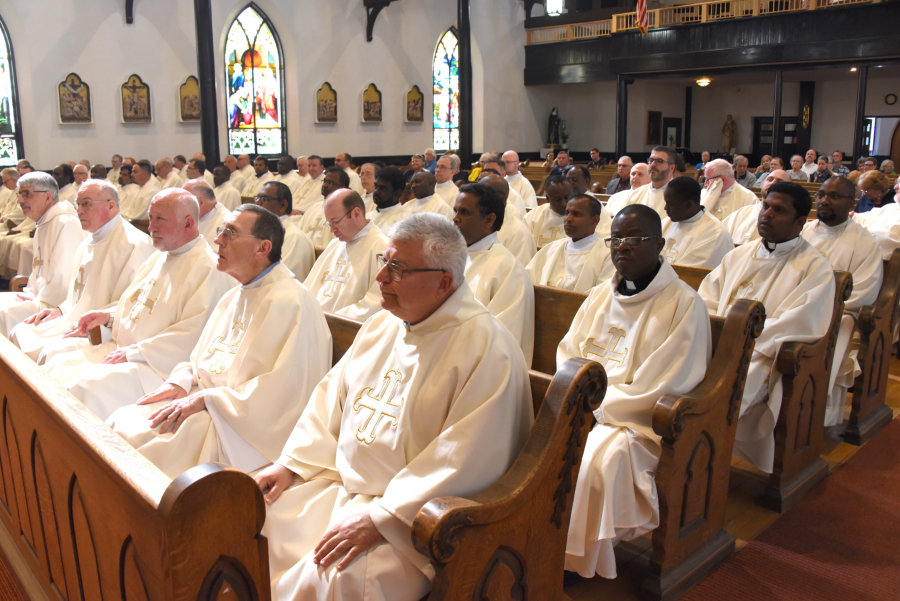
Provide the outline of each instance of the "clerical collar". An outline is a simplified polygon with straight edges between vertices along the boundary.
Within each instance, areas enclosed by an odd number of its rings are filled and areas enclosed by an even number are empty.
[[[278,217],[280,222],[284,223],[290,216],[291,215],[282,215]]]
[[[373,224],[370,219],[365,226],[356,234],[350,242],[354,242],[367,236],[370,231],[371,231]]]
[[[168,255],[175,257],[183,255],[190,251],[199,240],[203,240],[202,236],[197,235],[197,237],[186,243],[180,247],[173,250],[168,251]]]
[[[390,212],[400,207],[400,203],[396,203],[396,204],[386,207],[377,207],[376,205],[376,211],[379,213],[385,213]]]
[[[216,203],[207,213],[200,217],[199,221],[204,222],[208,221],[214,217],[217,211],[216,210],[219,203]]]
[[[452,179],[451,179],[446,182],[442,183],[436,183],[435,188],[445,188],[450,186],[454,184],[453,183]]]
[[[94,232],[92,234],[90,244],[97,244],[103,241],[122,219],[118,213]]]
[[[633,281],[629,281],[623,277],[617,287],[617,292],[624,296],[633,296],[645,290],[651,283],[658,273],[662,264],[662,259],[660,258],[653,272],[647,276]]]
[[[261,179],[267,176],[267,175],[271,175],[271,172],[267,171],[264,171],[263,174],[258,174],[257,172],[257,178]]]
[[[703,216],[705,212],[705,208],[701,206],[701,209],[693,216],[689,218],[683,220],[678,223],[695,223],[699,221]]]
[[[62,193],[66,191],[74,185],[71,183],[69,183],[58,190],[58,193]]]
[[[599,241],[599,237],[594,233],[577,241],[569,238],[566,245],[566,252],[570,254],[580,254],[591,248],[593,245]]]
[[[230,186],[231,184],[230,180],[224,182],[215,188],[217,190],[224,188],[226,185]]]
[[[801,238],[799,236],[795,238],[782,243],[773,243],[761,239],[761,242],[757,254],[757,258],[773,258],[783,256],[795,248],[799,243]]]
[[[826,233],[833,235],[839,235],[843,233],[846,229],[851,220],[849,218],[841,223],[833,227],[817,219],[815,227],[817,229],[821,226]]]
[[[266,277],[275,267],[281,263],[281,261],[277,261],[271,264],[248,283],[242,286],[243,289],[254,288],[261,286],[262,282],[262,279]]]
[[[517,172],[516,174],[510,175],[505,176],[507,180],[508,181],[520,178],[522,176],[520,172]]]
[[[468,252],[470,253],[488,250],[498,241],[498,236],[497,232],[493,232],[480,240],[468,246]]]
[[[421,206],[423,206],[429,202],[430,202],[434,195],[431,195],[420,199],[416,199],[416,202]]]

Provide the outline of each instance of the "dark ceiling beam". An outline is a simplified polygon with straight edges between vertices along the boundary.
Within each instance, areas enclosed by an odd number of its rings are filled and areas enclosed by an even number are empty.
[[[395,0],[364,0],[364,6],[367,12],[367,20],[366,31],[367,41],[370,42],[373,40],[373,35],[374,25],[377,18],[378,14]]]

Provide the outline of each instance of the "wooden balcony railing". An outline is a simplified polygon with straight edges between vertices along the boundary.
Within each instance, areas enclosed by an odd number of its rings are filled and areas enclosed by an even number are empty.
[[[689,24],[713,22],[719,20],[752,17],[792,11],[825,9],[837,6],[865,3],[877,3],[883,0],[722,0],[718,1],[667,7],[648,11],[649,28],[669,27]],[[619,32],[637,29],[636,16],[634,12],[613,15],[613,19],[607,20],[530,29],[527,32],[527,45],[579,40],[605,36]]]

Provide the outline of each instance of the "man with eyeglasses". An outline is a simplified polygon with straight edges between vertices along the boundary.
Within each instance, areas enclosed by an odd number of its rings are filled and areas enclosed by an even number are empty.
[[[93,308],[71,324],[62,337],[48,342],[39,355],[38,362],[74,396],[101,419],[106,420],[116,409],[130,404],[159,387],[179,363],[188,360],[204,326],[222,296],[237,283],[232,277],[215,269],[217,257],[198,231],[199,207],[196,198],[186,190],[175,188],[160,192],[151,200],[149,234],[156,251],[142,265],[113,308]],[[100,325],[103,342],[93,347],[87,338],[90,331]]]
[[[304,283],[316,297],[325,311],[362,321],[380,310],[378,284],[374,279],[379,269],[376,256],[384,250],[388,238],[366,216],[364,203],[359,195],[351,190],[343,188],[329,194],[324,203],[323,212],[327,226],[334,237],[316,261]],[[345,178],[347,174],[337,168]]]
[[[117,410],[107,421],[115,431],[172,479],[191,467],[208,462],[220,462],[250,473],[274,462],[305,407],[307,399],[331,365],[331,335],[323,313],[315,299],[279,259],[283,240],[281,223],[271,212],[252,204],[243,204],[230,213],[217,237],[219,271],[239,283],[220,299],[188,358],[165,375],[165,381],[133,403]]]
[[[853,278],[853,287],[851,295],[845,303],[843,315],[835,348],[825,418],[825,427],[840,425],[843,421],[847,393],[860,371],[856,358],[860,339],[853,335],[859,310],[866,305],[874,304],[882,285],[883,273],[881,254],[878,242],[865,228],[849,218],[855,204],[856,186],[846,178],[835,176],[825,182],[815,196],[817,219],[808,222],[801,233],[802,237],[822,253],[834,269],[849,272]]]
[[[490,186],[498,193],[506,208],[502,225],[497,233],[499,242],[524,266],[532,259],[536,252],[536,246],[530,230],[523,219],[518,216],[518,211],[507,200],[512,190],[508,183],[502,176],[489,172],[481,172],[478,182]]]
[[[298,226],[312,241],[316,248],[325,248],[335,237],[329,225],[324,211],[326,198],[335,191],[349,188],[349,178],[344,170],[336,166],[332,166],[326,169],[320,188],[319,201],[305,209],[304,214],[298,219],[294,217]]]
[[[273,180],[273,176],[268,167],[268,163],[264,157],[258,156],[253,163],[255,177],[249,180],[242,193],[242,195],[253,197],[257,195],[265,184]]]
[[[274,176],[274,180],[283,183],[289,187],[293,196],[299,196],[300,190],[303,183],[302,179],[294,170],[296,163],[294,158],[289,155],[284,155],[278,159],[277,168],[278,173]]]
[[[229,210],[218,201],[212,189],[202,178],[189,181],[182,187],[197,199],[199,208],[199,214],[198,229],[200,234],[207,242],[214,252],[218,252],[218,247],[215,243],[218,228],[223,224],[225,217],[229,214]]]
[[[30,243],[31,252],[21,255],[33,257],[27,285],[21,293],[11,292],[0,293],[0,334],[8,337],[12,328],[30,316],[45,308],[58,307],[65,300],[68,286],[74,275],[76,268],[72,258],[85,236],[72,203],[59,202],[57,182],[54,178],[42,172],[32,172],[20,177],[18,181],[18,202],[24,214],[36,223],[34,237],[30,239],[28,234],[23,234],[20,244]],[[24,269],[18,272],[25,275]]]
[[[652,149],[648,160],[650,184],[632,190],[627,199],[620,203],[620,209],[625,206],[636,204],[641,204],[652,207],[661,217],[665,215],[664,210],[664,189],[672,178],[676,165],[676,153],[673,149],[663,146],[658,146]]]
[[[395,225],[378,274],[383,309],[364,324],[349,350],[314,391],[278,461],[255,476],[266,496],[267,514],[262,533],[268,540],[273,597],[281,599],[363,599],[362,590],[377,581],[376,598],[397,601],[418,601],[430,591],[430,562],[413,548],[410,525],[418,512],[433,497],[471,493],[493,484],[507,471],[526,439],[533,421],[527,370],[520,348],[508,330],[479,303],[463,280],[467,256],[464,238],[448,219],[428,213],[415,215]],[[372,407],[396,408],[396,417],[373,415]]]
[[[543,245],[527,266],[527,271],[533,284],[581,292],[585,292],[613,276],[614,269],[608,248],[596,233],[602,208],[599,202],[592,196],[585,194],[575,194],[567,201],[563,223],[565,237]]]
[[[268,182],[254,199],[255,204],[271,212],[278,217],[284,229],[284,240],[281,253],[281,261],[294,275],[298,281],[304,281],[311,269],[315,261],[315,248],[312,241],[293,221],[290,217],[292,210],[292,196],[289,188],[281,182]]]
[[[606,194],[611,195],[627,190],[631,190],[630,181],[630,176],[632,168],[634,165],[633,160],[627,156],[623,156],[618,159],[617,166],[617,177],[610,180],[606,187]]]
[[[708,213],[701,204],[701,185],[691,177],[682,176],[672,180],[667,187],[665,193],[665,210],[668,216],[662,220],[662,229],[665,245],[662,254],[670,264],[712,269],[718,266],[723,258],[734,248],[731,236],[719,220]]]
[[[465,270],[465,280],[477,300],[483,304],[493,316],[506,326],[520,345],[527,365],[531,366],[534,343],[534,295],[533,286],[528,274],[520,262],[499,242],[498,235],[506,217],[506,204],[494,188],[483,183],[471,183],[462,185],[454,210],[453,222],[460,231],[466,241],[469,259]]]
[[[731,236],[734,245],[742,245],[759,238],[758,221],[763,200],[759,199],[751,205],[744,206],[726,217],[722,223]],[[767,174],[761,189],[763,199],[767,195],[768,189],[776,181],[792,182],[789,173],[780,168],[774,170]]]
[[[77,197],[77,193],[81,186],[90,176],[90,171],[89,167],[79,163],[73,169],[74,181],[73,186],[75,190],[75,194]],[[73,205],[75,201],[73,197]]]
[[[522,175],[519,169],[520,163],[519,156],[514,150],[507,150],[501,157],[504,162],[504,172],[503,174],[511,189],[515,189],[517,193],[521,196],[527,209],[534,209],[537,205],[536,196],[534,188],[530,181]]]
[[[799,183],[778,181],[771,185],[761,207],[758,223],[760,239],[743,245],[726,255],[721,264],[704,279],[699,290],[711,314],[724,318],[735,301],[744,298],[758,300],[766,307],[765,329],[755,342],[742,398],[734,450],[735,455],[752,463],[765,473],[772,473],[774,457],[774,427],[779,415],[782,399],[782,380],[774,361],[782,345],[791,341],[806,342],[817,341],[828,332],[835,290],[834,274],[831,266],[821,253],[800,236],[812,206],[809,193]]]
[[[375,172],[373,196],[375,208],[367,213],[367,218],[371,221],[383,232],[388,231],[393,224],[407,217],[411,214],[407,207],[399,202],[406,190],[406,182],[404,174],[398,169],[394,167],[386,167]]]
[[[57,306],[42,308],[11,330],[10,339],[33,360],[37,361],[41,350],[51,340],[60,338],[73,323],[78,321],[83,314],[95,307],[109,306],[117,301],[127,286],[131,284],[138,270],[154,251],[151,239],[120,216],[117,189],[109,181],[91,179],[83,183],[79,190],[76,202],[77,215],[83,231],[90,234],[78,247],[74,255],[75,272],[69,283],[65,300]]]
[[[452,209],[459,192],[457,185],[453,181],[453,176],[459,173],[460,160],[458,156],[450,154],[444,154],[437,162],[434,173],[435,183],[433,194],[440,198]]]
[[[549,176],[545,185],[546,202],[528,213],[524,219],[531,232],[538,250],[546,244],[566,237],[563,225],[567,203],[572,194],[572,185],[563,175]]]
[[[426,171],[415,174],[410,183],[410,190],[415,199],[403,205],[413,214],[427,212],[439,214],[451,220],[453,209],[445,202],[441,196],[435,193],[436,178]],[[437,172],[441,171],[444,165],[439,160]]]
[[[647,205],[629,205],[617,214],[612,223],[609,252],[616,271],[610,279],[592,288],[557,350],[558,369],[570,358],[583,357],[603,364],[609,383],[602,407],[595,413],[597,421],[587,438],[576,483],[566,551],[565,568],[589,579],[596,574],[609,579],[617,576],[613,545],[641,536],[659,524],[659,503],[654,478],[660,455],[660,439],[651,426],[654,407],[663,394],[684,395],[698,385],[705,375],[711,355],[710,320],[703,302],[697,293],[679,279],[672,267],[660,254],[664,246],[659,215]]]
[[[214,184],[214,193],[217,200],[226,210],[231,211],[241,204],[241,194],[233,185],[230,178],[230,173],[225,165],[219,165],[213,169]]]
[[[738,183],[735,177],[735,172],[731,164],[726,159],[715,159],[707,165],[704,172],[705,180],[701,197],[701,204],[708,213],[721,221],[733,213],[744,207],[756,204],[758,200],[756,194]]]

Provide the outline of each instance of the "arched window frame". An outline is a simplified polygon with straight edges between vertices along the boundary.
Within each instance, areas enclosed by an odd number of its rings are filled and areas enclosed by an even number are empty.
[[[8,164],[0,164],[0,167],[15,167],[18,161],[25,157],[24,146],[18,88],[17,85],[17,73],[13,45],[5,22],[0,16],[0,33],[2,33],[4,43],[8,52],[10,73],[11,103],[10,111],[14,116],[14,126],[11,134],[5,134],[1,137],[10,137],[15,141],[16,149],[16,157]]]
[[[450,27],[438,38],[432,58],[432,76],[433,80],[432,85],[433,100],[432,105],[432,117],[433,129],[432,142],[434,149],[438,152],[445,150],[457,150],[459,145],[459,108],[457,105],[456,118],[455,123],[451,117],[450,121],[452,125],[449,129],[446,129],[449,133],[447,138],[448,142],[446,149],[436,141],[438,128],[434,127],[434,80],[437,74],[434,65],[438,57],[438,53],[447,35],[452,34],[456,39],[457,45],[456,49],[457,59],[458,61],[459,48],[458,46],[459,34],[455,27]],[[456,89],[458,98],[459,84],[459,79],[458,66],[457,64]],[[456,145],[453,144],[453,132],[456,131]]]
[[[227,50],[227,39],[232,27],[238,22],[238,18],[248,9],[253,10],[268,28],[271,34],[278,52],[277,66],[279,73],[280,95],[280,107],[279,105],[281,148],[281,153],[262,153],[252,152],[250,156],[278,157],[288,153],[287,140],[287,125],[286,96],[284,60],[284,51],[277,31],[272,21],[262,9],[255,3],[251,2],[238,11],[234,19],[230,21],[225,32],[226,46]],[[233,154],[231,142],[231,132],[238,128],[231,128],[231,121],[229,111],[229,102],[231,95],[231,78],[228,71],[229,65],[227,51],[223,59],[225,71],[225,105],[226,133],[228,152]],[[252,128],[254,135],[254,150],[258,148],[258,132],[260,128]]]

